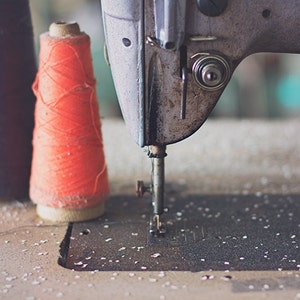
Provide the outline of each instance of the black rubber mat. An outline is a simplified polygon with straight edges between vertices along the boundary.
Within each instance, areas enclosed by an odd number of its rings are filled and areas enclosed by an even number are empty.
[[[164,217],[167,222],[167,232],[165,236],[158,238],[150,235],[148,229],[151,210],[150,200],[143,200],[125,196],[114,196],[107,202],[106,213],[103,217],[94,221],[70,224],[61,248],[60,265],[79,271],[90,271],[94,270],[107,271],[162,271],[175,270],[182,271],[265,270],[300,270],[300,252],[299,248],[300,228],[300,195],[245,195],[224,195],[206,196],[190,195],[188,196],[177,196],[168,198],[168,209]]]

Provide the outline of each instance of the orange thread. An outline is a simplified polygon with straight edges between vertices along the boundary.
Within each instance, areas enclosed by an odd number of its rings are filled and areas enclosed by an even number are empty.
[[[103,147],[99,109],[96,96],[89,37],[85,34],[60,38],[51,37],[47,33],[40,36],[40,56],[39,69],[33,87],[37,100],[35,111],[35,126],[33,140],[33,157],[30,184],[30,196],[35,203],[53,207],[73,209],[94,206],[105,200],[109,192],[108,179]]]

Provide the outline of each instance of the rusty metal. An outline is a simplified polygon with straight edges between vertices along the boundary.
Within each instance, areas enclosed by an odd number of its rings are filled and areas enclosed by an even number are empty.
[[[144,195],[149,189],[146,185],[145,187],[144,181],[140,180],[139,179],[136,183],[136,195],[138,198],[142,198]]]

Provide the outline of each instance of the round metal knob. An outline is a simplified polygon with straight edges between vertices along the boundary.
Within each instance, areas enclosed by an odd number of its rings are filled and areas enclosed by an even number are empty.
[[[197,0],[197,5],[200,11],[204,14],[211,17],[215,17],[221,15],[225,10],[227,6],[228,2],[228,0]]]
[[[204,83],[209,87],[213,87],[218,85],[222,82],[223,78],[223,68],[218,65],[218,64],[211,63],[204,66],[201,73],[203,83]]]
[[[226,60],[222,57],[218,55],[208,55],[206,56],[202,56],[193,64],[192,71],[193,77],[197,84],[203,88],[207,90],[211,90],[211,91],[219,89],[225,85],[228,81],[230,77],[230,69],[229,65]]]

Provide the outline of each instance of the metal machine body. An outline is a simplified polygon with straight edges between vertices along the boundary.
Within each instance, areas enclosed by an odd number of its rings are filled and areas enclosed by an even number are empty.
[[[177,142],[188,137],[201,127],[216,104],[236,68],[245,57],[260,52],[300,53],[300,2],[296,0],[283,1],[279,0],[113,0],[101,0],[107,51],[117,93],[122,112],[127,126],[135,142],[140,146],[153,146],[161,155],[150,154],[154,159],[159,159],[161,163],[155,163],[154,177],[163,176],[163,171],[155,170],[164,168],[163,159],[166,145]],[[163,192],[154,192],[153,197],[154,216],[162,215]],[[160,178],[154,180],[162,191],[164,179]]]

